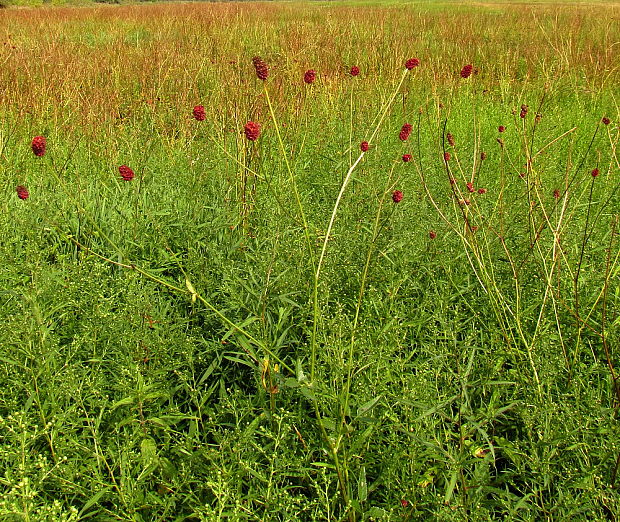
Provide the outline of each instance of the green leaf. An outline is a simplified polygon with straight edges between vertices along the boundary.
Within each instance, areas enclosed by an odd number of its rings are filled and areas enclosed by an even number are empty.
[[[361,502],[365,502],[367,499],[368,491],[366,475],[365,466],[362,466],[360,470],[360,474],[358,478],[357,492],[358,500]]]

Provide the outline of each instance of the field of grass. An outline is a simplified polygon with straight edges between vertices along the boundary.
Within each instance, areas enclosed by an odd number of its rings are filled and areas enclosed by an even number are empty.
[[[616,3],[423,3],[213,3],[5,9],[0,18],[0,521],[416,520],[620,520],[620,484],[620,125],[620,6]],[[308,70],[317,71],[313,83],[303,82]]]

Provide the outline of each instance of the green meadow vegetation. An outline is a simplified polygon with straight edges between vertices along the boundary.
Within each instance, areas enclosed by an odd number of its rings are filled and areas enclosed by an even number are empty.
[[[620,166],[619,155],[620,5],[616,3],[259,3],[250,2],[66,7],[11,8],[0,11],[0,521],[422,520],[618,520],[620,516]]]

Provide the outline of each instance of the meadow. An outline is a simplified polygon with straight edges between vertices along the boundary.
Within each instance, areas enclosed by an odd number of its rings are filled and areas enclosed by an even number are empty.
[[[620,162],[617,148],[620,137],[620,4],[613,2],[378,2],[186,3],[107,6],[8,8],[0,15],[0,521],[413,520],[620,520]]]

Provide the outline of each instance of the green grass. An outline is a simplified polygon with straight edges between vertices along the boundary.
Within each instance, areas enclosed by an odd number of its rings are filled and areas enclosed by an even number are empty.
[[[617,6],[493,6],[493,10],[472,10],[470,4],[408,5],[246,4],[106,6],[99,9],[10,10],[0,25],[2,39],[0,172],[0,521],[103,520],[615,520],[620,510],[617,341],[620,336],[619,243]],[[250,59],[257,54],[269,62],[267,83],[256,80]],[[243,139],[243,127],[248,120],[261,122],[261,135],[255,143]],[[33,135],[47,136],[47,154],[37,159],[29,148]],[[207,121],[193,121],[190,110],[199,102],[207,108]],[[132,166],[137,177],[125,183],[117,173],[120,164]],[[314,67],[319,75],[314,86],[302,84],[303,71]],[[404,75],[404,59],[420,56],[421,66]],[[468,62],[480,70],[464,80],[458,71]],[[397,136],[404,122],[414,125],[408,142]],[[362,139],[372,145],[353,169]],[[20,201],[15,186],[27,185],[31,197]],[[346,73],[354,63],[363,70],[357,79]],[[405,196],[397,205],[390,198],[398,188]],[[487,193],[468,192],[467,181]]]

